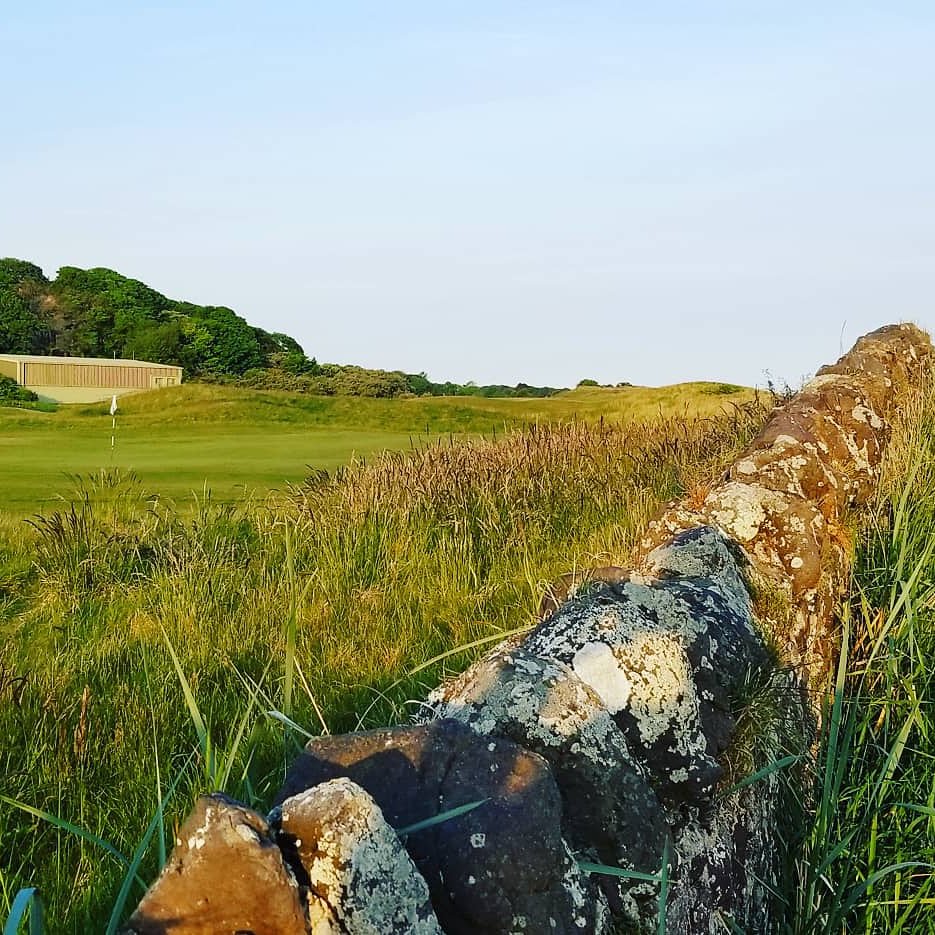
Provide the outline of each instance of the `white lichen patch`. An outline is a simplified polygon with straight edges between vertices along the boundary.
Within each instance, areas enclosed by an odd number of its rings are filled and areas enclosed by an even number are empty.
[[[310,901],[319,900],[315,915],[322,921],[320,931],[329,931],[324,926],[329,916],[336,922],[333,930],[375,935],[410,932],[416,935],[441,935],[442,931],[431,909],[428,887],[375,802],[364,790],[348,779],[340,778],[319,785],[287,800],[282,806],[282,830],[300,839],[308,839],[307,827],[321,829],[313,846],[299,849],[299,855],[308,876],[311,890]]]
[[[260,838],[256,831],[248,825],[239,822],[235,827],[235,833],[244,840],[252,844],[260,845]]]
[[[549,758],[563,751],[596,763],[608,765],[631,760],[623,737],[597,693],[566,664],[533,656],[514,650],[507,653],[496,651],[476,664],[463,675],[433,692],[423,718],[439,717],[460,720],[482,735],[497,733],[521,737],[528,748]]]
[[[646,744],[653,744],[669,731],[674,734],[673,751],[685,756],[696,756],[705,754],[706,742],[698,719],[698,701],[688,660],[680,641],[670,632],[648,630],[635,636],[626,644],[615,648],[615,655],[623,666],[629,669],[632,687],[629,697],[628,711],[635,718],[641,741]]]
[[[631,695],[631,683],[626,673],[621,667],[612,649],[605,642],[588,642],[575,655],[572,662],[572,667],[578,677],[595,691],[611,714],[615,713],[626,707]]]
[[[858,404],[852,409],[851,416],[855,421],[867,423],[874,431],[882,429],[884,424],[883,421],[873,409],[864,405]]]
[[[730,482],[721,486],[710,494],[705,503],[708,513],[716,524],[729,535],[743,543],[749,543],[755,539],[770,514],[783,512],[786,508],[785,500],[780,493],[752,484]]]

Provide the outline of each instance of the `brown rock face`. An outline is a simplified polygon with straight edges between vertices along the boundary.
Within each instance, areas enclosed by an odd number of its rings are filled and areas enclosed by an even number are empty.
[[[127,935],[304,935],[307,931],[297,883],[285,865],[280,851],[270,836],[267,824],[259,815],[219,794],[200,797],[190,816],[180,830],[174,851],[156,883],[150,888],[124,930]]]

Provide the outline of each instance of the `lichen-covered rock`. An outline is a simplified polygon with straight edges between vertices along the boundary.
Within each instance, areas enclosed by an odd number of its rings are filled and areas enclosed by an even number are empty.
[[[829,462],[826,444],[813,434],[807,420],[794,413],[781,413],[771,421],[769,426],[750,449],[733,464],[729,472],[729,479],[741,483],[754,482],[761,487],[810,500],[821,509],[826,518],[838,512],[851,498],[853,493],[849,484],[841,482]]]
[[[819,509],[811,502],[751,483],[728,482],[714,489],[704,501],[704,510],[712,523],[742,546],[755,562],[760,571],[788,584],[794,596],[818,585],[822,570],[822,555],[826,521]]]
[[[875,409],[865,380],[845,375],[824,374],[807,383],[786,410],[771,421],[770,432],[791,437],[814,446],[813,454],[822,460],[835,479],[837,498],[841,505],[865,498],[871,491],[885,441],[883,418]],[[810,487],[803,466],[794,461],[791,466],[801,477],[802,495],[817,500],[823,491]],[[761,446],[768,441],[770,435],[764,435],[759,442]]]
[[[411,728],[397,728],[313,739],[296,761],[279,796],[280,802],[329,780],[345,776],[368,792],[393,828],[402,829],[458,807],[482,801],[482,805],[466,813],[404,836],[406,849],[427,883],[438,920],[447,934],[531,932],[587,933],[605,930],[608,904],[594,881],[579,870],[561,835],[561,797],[545,759],[505,739],[480,736],[462,723],[447,718]]]
[[[277,814],[277,837],[284,852],[293,854],[303,871],[308,894],[308,911],[312,935],[442,935],[431,905],[428,888],[394,831],[374,801],[363,789],[346,779],[334,779],[285,800]]]
[[[755,628],[751,604],[735,560],[723,535],[709,527],[684,532],[646,561],[664,578],[638,580],[637,576],[616,586],[604,586],[569,602],[523,641],[524,651],[567,664],[599,697],[644,764],[659,794],[671,801],[701,801],[711,796],[723,770],[717,760],[729,741],[732,728],[731,696],[752,670],[766,664],[766,654]]]
[[[932,345],[927,335],[917,327],[909,323],[896,324],[885,326],[859,338],[852,349],[834,364],[823,367],[818,371],[818,376],[829,374],[858,375],[873,398],[874,405],[878,411],[893,403],[895,395],[893,388],[916,380],[933,357]]]
[[[125,929],[127,935],[261,935],[305,935],[307,928],[297,882],[283,860],[282,854],[272,839],[266,821],[255,812],[219,794],[200,797],[189,817],[179,831],[175,847],[160,877],[147,892]]]
[[[777,930],[773,922],[778,856],[773,845],[773,837],[778,819],[776,789],[760,788],[754,791],[732,796],[716,803],[703,822],[695,816],[674,823],[675,840],[674,853],[677,862],[667,904],[667,932],[689,935],[717,935],[725,931],[725,920],[729,919],[744,932],[768,933]]]
[[[542,756],[549,763],[563,799],[562,830],[567,841],[580,857],[624,869],[653,873],[659,868],[668,831],[662,807],[644,775],[643,768],[633,761],[624,736],[594,690],[577,677],[568,665],[531,655],[521,648],[501,648],[431,694],[420,718],[451,718],[461,721],[483,736],[505,737]],[[656,891],[654,885],[605,875],[598,878],[615,915],[635,924],[649,920],[655,911]]]

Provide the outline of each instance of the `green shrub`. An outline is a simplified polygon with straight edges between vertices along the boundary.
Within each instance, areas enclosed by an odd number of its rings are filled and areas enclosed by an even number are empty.
[[[0,405],[23,402],[36,402],[38,398],[37,394],[30,390],[20,385],[12,378],[5,376],[0,376]]]
[[[734,384],[726,383],[716,383],[707,387],[702,391],[707,395],[731,395],[743,391],[743,387]]]

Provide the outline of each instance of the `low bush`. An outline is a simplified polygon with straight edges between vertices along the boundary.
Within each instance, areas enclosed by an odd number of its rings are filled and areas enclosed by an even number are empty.
[[[18,384],[16,380],[6,376],[0,375],[0,405],[15,403],[32,402],[38,401],[38,397],[36,393]]]

